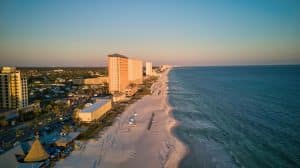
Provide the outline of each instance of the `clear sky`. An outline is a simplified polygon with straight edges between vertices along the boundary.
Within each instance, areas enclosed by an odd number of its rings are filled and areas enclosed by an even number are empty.
[[[183,0],[179,1],[155,0],[118,0],[100,0],[94,1],[82,0],[0,0],[0,65],[23,66],[102,66],[106,64],[106,54],[119,53],[130,57],[134,57],[146,60],[152,60],[155,64],[166,63],[181,65],[226,65],[249,64],[300,64],[300,0]]]

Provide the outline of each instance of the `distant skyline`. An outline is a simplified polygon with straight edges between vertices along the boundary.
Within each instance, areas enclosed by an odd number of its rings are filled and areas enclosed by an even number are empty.
[[[170,1],[119,0],[86,0],[0,0],[0,66],[6,65],[11,66],[105,66],[107,62],[107,54],[119,53],[131,57],[135,57],[146,61],[151,60],[155,65],[165,63],[177,65],[205,66],[210,65],[237,65],[260,64],[300,64],[300,0],[179,0]]]

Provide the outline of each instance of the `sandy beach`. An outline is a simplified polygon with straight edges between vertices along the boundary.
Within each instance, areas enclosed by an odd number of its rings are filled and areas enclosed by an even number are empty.
[[[167,92],[168,72],[171,70],[166,70],[161,76],[156,83],[153,84],[151,88],[152,94],[144,97],[133,104],[129,105],[126,109],[116,120],[112,126],[107,128],[104,132],[100,133],[100,138],[87,141],[79,150],[75,151],[68,157],[56,163],[56,167],[62,167],[66,168],[77,167],[94,167],[113,168],[120,167],[125,168],[140,167],[147,168],[168,167],[172,168],[177,167],[180,161],[187,152],[186,146],[177,139],[172,133],[172,129],[176,124],[176,120],[172,117],[171,108],[168,102],[168,97]],[[131,118],[135,119],[136,126],[129,125],[128,122]]]

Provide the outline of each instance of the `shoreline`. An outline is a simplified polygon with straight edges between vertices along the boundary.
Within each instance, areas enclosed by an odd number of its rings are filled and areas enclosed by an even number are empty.
[[[172,107],[169,102],[169,97],[167,93],[168,83],[168,76],[170,69],[169,69],[163,73],[151,87],[151,95],[146,95],[134,103],[127,106],[122,114],[116,119],[112,125],[102,132],[99,132],[99,138],[89,140],[83,143],[79,150],[72,152],[70,156],[56,163],[56,167],[100,167],[111,168],[120,167],[124,168],[139,167],[149,168],[162,167],[170,167],[168,168],[178,167],[180,162],[188,152],[188,148],[175,134],[174,129],[180,124],[174,117],[172,113]],[[136,126],[134,127],[128,124],[129,119],[133,117],[135,118]],[[149,129],[149,122],[151,122],[151,126]]]
[[[168,159],[165,165],[166,168],[170,167],[171,168],[175,167],[179,167],[180,162],[184,159],[184,157],[188,155],[189,151],[189,147],[183,142],[179,139],[178,135],[175,133],[175,129],[180,126],[180,122],[177,120],[176,119],[173,114],[173,107],[170,103],[170,98],[168,94],[166,94],[165,102],[168,107],[167,112],[170,119],[173,120],[173,124],[169,125],[169,131],[171,135],[174,139],[175,143],[175,150],[171,152],[171,154]],[[168,71],[167,75],[166,73],[167,79],[166,83],[167,82],[169,81],[169,76],[168,78],[169,72],[174,68],[170,68]],[[169,88],[169,85],[168,86]]]

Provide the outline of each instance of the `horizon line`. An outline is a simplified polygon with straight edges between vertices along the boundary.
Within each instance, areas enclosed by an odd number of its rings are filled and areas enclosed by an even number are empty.
[[[169,65],[173,67],[236,67],[253,66],[300,66],[300,63],[296,63],[294,64],[236,64],[228,65],[224,64],[222,65],[179,65],[165,64],[155,65],[152,67],[157,67],[161,65]],[[34,66],[15,66],[5,65],[1,65],[1,67],[8,67],[25,68],[107,68],[107,66],[58,66],[38,66],[40,65]]]

